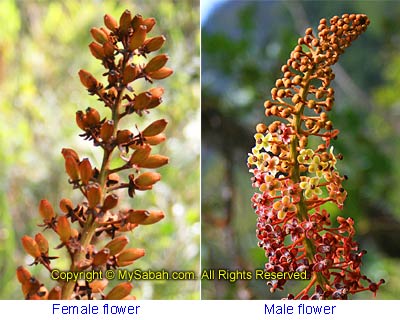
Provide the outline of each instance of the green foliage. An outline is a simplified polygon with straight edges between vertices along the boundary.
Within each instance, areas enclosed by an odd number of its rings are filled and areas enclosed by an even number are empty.
[[[0,139],[0,250],[0,299],[22,299],[22,295],[16,283],[15,268],[19,265],[28,263],[32,260],[24,254],[19,240],[23,234],[35,234],[39,223],[38,208],[39,200],[46,197],[56,208],[62,195],[77,201],[67,182],[61,151],[61,147],[73,147],[81,154],[94,160],[95,154],[88,154],[91,142],[81,142],[74,122],[76,111],[94,104],[81,85],[77,73],[80,68],[93,71],[100,78],[101,66],[91,56],[87,46],[91,39],[89,30],[91,26],[102,25],[101,19],[106,12],[118,18],[126,8],[147,17],[154,16],[160,24],[155,27],[157,32],[166,36],[167,42],[163,51],[169,54],[174,75],[162,84],[166,90],[165,102],[154,117],[161,116],[170,120],[167,132],[168,140],[159,152],[170,156],[170,165],[161,171],[163,179],[150,195],[140,195],[134,202],[135,206],[139,201],[146,207],[161,208],[166,214],[164,221],[155,226],[133,231],[132,239],[133,246],[146,248],[146,257],[135,264],[134,268],[158,270],[199,270],[199,140],[199,9],[198,1],[177,3],[171,0],[158,3],[145,1],[89,1],[73,0],[65,2],[53,1],[25,1],[8,0],[0,2],[0,15],[5,23],[1,26],[0,53]],[[154,281],[136,281],[134,287],[133,294],[141,298],[152,299],[189,299],[198,298],[199,283],[195,281],[170,281],[163,283]],[[53,249],[58,243],[55,238],[50,251],[56,255],[57,251]],[[33,267],[30,271],[34,274],[40,270]],[[44,272],[41,279],[49,276]]]

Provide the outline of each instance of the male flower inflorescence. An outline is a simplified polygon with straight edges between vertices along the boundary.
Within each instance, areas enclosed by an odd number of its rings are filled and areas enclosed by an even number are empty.
[[[340,175],[336,168],[336,162],[344,157],[340,154],[335,155],[331,142],[338,134],[327,114],[332,108],[334,100],[334,91],[329,84],[334,78],[331,66],[337,62],[340,55],[358,36],[366,30],[370,21],[365,14],[345,14],[341,17],[335,16],[328,21],[322,18],[318,27],[318,33],[316,37],[311,28],[307,29],[304,37],[298,39],[298,43],[287,62],[282,68],[283,77],[277,80],[275,86],[271,91],[272,99],[265,102],[265,115],[281,118],[268,125],[261,123],[256,126],[255,145],[248,157],[248,167],[253,174],[252,185],[259,190],[251,199],[257,216],[257,235],[260,247],[264,249],[269,262],[265,264],[265,270],[271,272],[306,272],[310,278],[306,287],[296,295],[289,294],[288,299],[346,299],[348,295],[367,290],[375,293],[384,280],[375,283],[360,272],[361,258],[367,252],[360,249],[354,238],[355,231],[353,218],[337,217],[338,227],[331,226],[330,215],[322,205],[331,202],[342,210],[347,194],[341,183],[348,178]],[[270,280],[271,292],[282,289],[287,279]],[[310,138],[321,141],[315,147]]]

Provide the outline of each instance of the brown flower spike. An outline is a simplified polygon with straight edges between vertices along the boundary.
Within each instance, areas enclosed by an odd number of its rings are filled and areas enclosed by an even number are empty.
[[[140,248],[126,248],[130,240],[121,233],[130,231],[141,225],[153,224],[164,218],[165,214],[161,211],[151,211],[140,208],[134,209],[118,209],[118,189],[127,189],[129,196],[134,198],[136,191],[149,190],[162,178],[159,173],[142,169],[156,169],[168,163],[168,158],[158,154],[151,154],[153,147],[165,141],[164,131],[168,122],[164,119],[154,120],[141,130],[136,126],[120,128],[120,120],[131,115],[144,116],[162,103],[163,87],[153,87],[144,92],[136,92],[132,86],[133,82],[143,80],[151,84],[172,74],[173,70],[165,66],[169,57],[165,54],[152,55],[162,47],[166,39],[162,36],[148,37],[156,22],[154,18],[145,19],[140,15],[132,16],[130,11],[126,10],[121,16],[119,22],[109,15],[104,16],[105,28],[92,28],[90,32],[94,40],[89,46],[91,54],[103,64],[105,70],[106,83],[102,82],[86,70],[79,70],[79,79],[90,95],[94,95],[102,102],[109,113],[109,117],[101,119],[99,111],[91,107],[76,113],[76,123],[83,132],[80,136],[86,140],[93,141],[94,146],[102,149],[103,156],[100,168],[96,168],[89,158],[80,157],[74,149],[64,148],[62,154],[65,160],[65,169],[71,185],[82,193],[84,199],[81,203],[74,205],[71,200],[64,198],[60,201],[58,214],[48,200],[40,200],[39,212],[43,222],[42,226],[56,233],[60,241],[57,249],[65,248],[70,258],[70,271],[77,272],[103,271],[128,266],[145,255],[145,250]],[[111,289],[107,289],[107,279],[99,279],[91,281],[84,279],[65,282],[60,280],[50,291],[24,267],[20,266],[17,270],[17,276],[26,299],[134,299],[130,294],[133,285],[129,283],[121,283]],[[34,258],[33,264],[41,264],[54,276],[54,271],[50,261],[58,258],[49,256],[49,243],[43,233],[39,233],[33,238],[26,236],[22,237],[22,243],[26,252]],[[118,155],[123,161],[123,165],[113,168],[110,161]],[[130,171],[126,181],[118,175],[123,171]]]
[[[288,61],[282,68],[283,77],[276,81],[276,85],[271,91],[272,99],[265,102],[265,116],[282,118],[268,125],[261,123],[257,125],[255,137],[256,144],[248,158],[248,166],[253,174],[253,186],[259,190],[251,199],[257,216],[257,235],[260,247],[264,249],[269,262],[265,264],[265,270],[271,272],[306,272],[309,278],[307,286],[296,295],[289,294],[287,299],[347,299],[348,295],[367,290],[371,291],[375,294],[384,280],[375,283],[361,273],[361,258],[367,252],[360,249],[354,238],[355,231],[353,218],[337,217],[338,226],[332,227],[329,214],[323,205],[327,203],[335,203],[341,210],[347,194],[341,183],[348,177],[340,175],[336,168],[336,161],[343,159],[342,155],[334,153],[331,140],[337,138],[339,131],[335,129],[327,114],[332,108],[334,100],[334,90],[329,86],[334,77],[331,66],[337,62],[340,55],[358,36],[366,30],[370,22],[367,16],[362,14],[345,14],[341,17],[335,16],[328,21],[322,18],[318,27],[318,33],[316,37],[311,28],[307,29],[304,37],[300,38]],[[272,292],[283,287],[287,280],[281,279],[268,282]]]

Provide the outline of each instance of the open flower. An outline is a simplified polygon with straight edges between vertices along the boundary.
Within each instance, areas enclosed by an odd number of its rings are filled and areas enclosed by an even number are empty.
[[[304,196],[308,199],[312,198],[313,196],[317,196],[322,194],[322,191],[318,185],[319,183],[319,178],[317,177],[311,177],[313,178],[307,177],[302,177],[304,181],[300,182],[300,188],[304,190]]]

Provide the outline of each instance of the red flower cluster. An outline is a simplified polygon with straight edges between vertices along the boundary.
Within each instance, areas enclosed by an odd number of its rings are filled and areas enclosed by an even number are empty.
[[[333,17],[328,25],[327,19],[321,19],[316,37],[311,28],[306,30],[306,35],[298,40],[298,44],[292,52],[287,64],[282,67],[283,77],[276,81],[276,85],[271,91],[272,100],[268,100],[264,103],[266,116],[280,117],[282,121],[274,121],[268,126],[262,123],[257,125],[255,137],[256,144],[248,158],[248,166],[253,174],[253,186],[260,191],[251,198],[257,217],[257,235],[260,247],[264,249],[269,260],[264,269],[270,272],[285,272],[306,271],[310,279],[306,288],[296,295],[289,294],[288,299],[346,299],[348,295],[367,290],[375,293],[384,280],[375,283],[361,273],[360,266],[362,257],[367,251],[360,251],[357,243],[354,239],[354,219],[337,217],[338,227],[332,227],[329,213],[323,207],[326,202],[335,203],[341,210],[347,194],[342,185],[343,180],[348,179],[336,170],[336,161],[343,159],[342,155],[335,154],[330,142],[337,137],[339,131],[335,129],[327,114],[332,108],[334,100],[334,90],[329,86],[334,77],[331,66],[338,61],[339,56],[367,27],[369,23],[368,16],[361,14],[345,14],[341,17]],[[272,292],[283,287],[287,280],[282,279],[269,282]],[[311,136],[313,143],[319,139],[321,143],[311,147]]]

